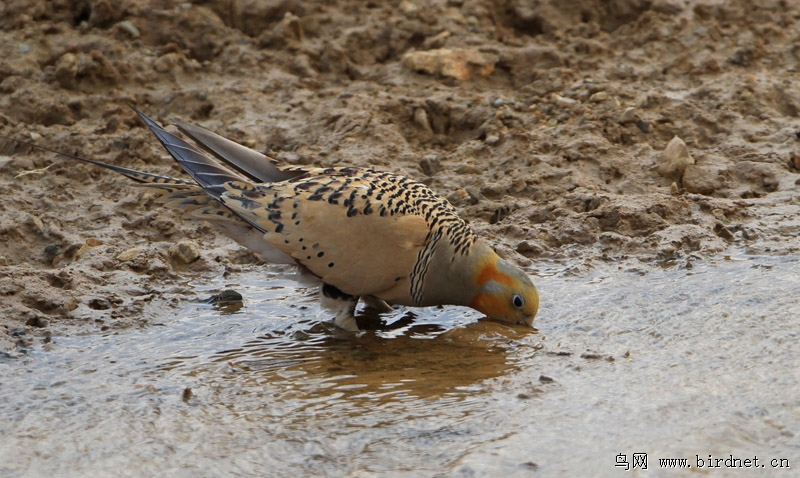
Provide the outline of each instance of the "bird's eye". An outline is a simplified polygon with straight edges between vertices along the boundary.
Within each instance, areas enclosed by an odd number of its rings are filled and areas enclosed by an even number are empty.
[[[524,306],[525,302],[523,297],[518,294],[515,294],[512,299],[512,303],[515,308],[521,308]]]

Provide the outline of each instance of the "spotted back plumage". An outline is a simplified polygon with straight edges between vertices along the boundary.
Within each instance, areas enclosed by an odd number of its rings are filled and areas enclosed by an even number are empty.
[[[232,182],[220,198],[221,203],[266,231],[264,239],[297,261],[326,283],[332,284],[350,295],[373,295],[399,303],[422,305],[425,278],[434,249],[446,247],[453,258],[467,253],[475,238],[474,234],[449,203],[423,184],[395,174],[353,167],[307,169],[304,174],[285,181],[262,184]]]

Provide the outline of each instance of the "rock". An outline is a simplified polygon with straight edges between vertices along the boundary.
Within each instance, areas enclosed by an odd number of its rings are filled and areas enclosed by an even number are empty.
[[[243,298],[242,294],[232,289],[227,289],[217,294],[212,295],[204,300],[204,302],[211,304],[219,305],[232,302],[242,302]]]
[[[651,126],[649,122],[645,120],[639,119],[638,118],[635,122],[636,126],[644,133],[650,133],[651,129]]]
[[[290,71],[294,73],[303,78],[315,78],[318,74],[312,65],[311,59],[307,55],[303,54],[299,54],[292,60],[292,64],[290,66]]]
[[[196,261],[200,256],[197,246],[192,241],[181,241],[169,248],[169,255],[173,262],[186,265]]]
[[[758,238],[759,237],[759,233],[755,230],[750,228],[744,227],[741,229],[742,235],[742,237],[747,240],[754,240]]]
[[[39,217],[35,215],[31,215],[30,217],[30,221],[41,235],[46,235],[46,232],[45,227],[43,221]]]
[[[54,76],[57,82],[64,88],[69,89],[74,88],[76,84],[76,80],[79,70],[79,63],[78,56],[70,51],[60,56],[56,62],[55,67]]]
[[[734,235],[724,224],[717,222],[714,227],[714,233],[725,241],[730,243],[734,241]]]
[[[525,46],[527,47],[509,49],[500,51],[501,56],[500,65],[503,69],[509,71],[515,84],[520,87],[540,79],[543,71],[561,68],[567,64],[565,57],[559,49],[553,47],[533,46]],[[554,91],[556,88],[550,89],[553,85],[549,85],[546,92]]]
[[[684,6],[682,0],[655,0],[652,4],[651,9],[657,12],[672,15],[679,13],[683,10]]]
[[[129,20],[124,20],[114,25],[113,29],[120,33],[124,37],[128,37],[132,39],[136,39],[140,38],[141,34],[140,30]]]
[[[424,130],[430,134],[433,134],[433,130],[427,113],[424,108],[416,108],[414,112],[414,122]]]
[[[571,106],[575,105],[579,103],[579,101],[573,98],[565,97],[555,93],[553,93],[551,97],[552,101],[556,104],[562,106]]]
[[[439,49],[445,46],[447,40],[451,35],[450,31],[445,30],[438,34],[434,36],[426,38],[423,44],[424,49],[427,50]]]
[[[474,165],[470,164],[464,164],[460,166],[454,171],[458,174],[478,174],[482,171],[479,168]]]
[[[600,103],[606,101],[608,98],[608,93],[604,91],[600,91],[593,94],[589,97],[589,101],[593,103]]]
[[[26,325],[33,327],[40,328],[45,328],[50,325],[50,321],[46,318],[39,316],[29,318],[26,322]]]
[[[619,118],[618,122],[623,125],[631,123],[637,120],[636,108],[632,107],[627,107],[622,113]]]
[[[688,149],[684,141],[676,135],[667,145],[662,154],[662,161],[657,170],[658,174],[665,178],[678,182],[680,181],[687,166],[695,163],[694,158],[689,154]]]
[[[524,240],[517,244],[516,248],[515,248],[517,252],[526,256],[526,257],[537,256],[541,255],[545,250],[539,245],[535,243],[531,242],[527,240]]]
[[[94,310],[107,310],[112,308],[112,304],[110,300],[103,298],[93,298],[88,302],[88,306]]]
[[[135,247],[127,250],[117,255],[116,259],[123,262],[132,260],[138,256],[142,252],[142,248]]]
[[[490,146],[493,146],[498,145],[501,139],[499,135],[495,134],[488,134],[485,139],[485,143]]]
[[[470,199],[470,204],[476,204],[487,199],[482,193],[471,187],[466,187],[465,190]]]
[[[153,64],[153,69],[159,73],[174,73],[182,71],[185,60],[183,55],[178,52],[169,52],[159,57]]]
[[[441,171],[442,167],[439,158],[434,154],[424,156],[420,162],[420,168],[426,176],[432,176],[438,172]]]
[[[790,158],[790,166],[794,167],[794,169],[799,170],[800,170],[800,153],[796,152],[792,152]]]
[[[60,56],[55,65],[54,78],[65,89],[77,89],[82,82],[90,85],[101,84],[112,86],[119,83],[121,76],[114,64],[100,50],[93,50],[88,54],[67,52]]]
[[[728,58],[728,62],[735,65],[744,67],[748,67],[752,62],[755,56],[753,50],[746,48],[736,50],[732,56]]]
[[[77,300],[73,297],[68,297],[64,302],[62,306],[66,311],[72,311],[78,308],[79,305]]]
[[[459,189],[452,192],[446,196],[447,201],[454,206],[460,206],[464,203],[468,196],[464,189]]]
[[[415,15],[419,12],[419,7],[413,2],[406,0],[400,2],[399,8],[401,12],[405,15],[410,17]]]
[[[716,170],[711,170],[698,165],[691,164],[687,165],[682,176],[682,183],[687,192],[698,194],[709,195],[721,188],[722,184]]]
[[[728,168],[738,179],[749,182],[758,187],[768,192],[774,191],[778,189],[779,183],[772,165],[768,163],[749,161],[741,161]]]
[[[498,59],[496,55],[482,52],[477,50],[460,48],[454,49],[441,48],[436,50],[416,51],[405,54],[402,59],[402,64],[412,70],[429,74],[449,77],[464,81],[468,80],[475,75],[486,77],[492,74]]]

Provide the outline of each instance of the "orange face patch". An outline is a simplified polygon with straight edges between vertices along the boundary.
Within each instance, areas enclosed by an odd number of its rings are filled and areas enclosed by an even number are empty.
[[[469,305],[473,309],[477,310],[491,318],[497,319],[507,317],[510,312],[508,302],[504,297],[491,294],[487,294],[479,292]]]
[[[490,280],[506,286],[514,286],[516,281],[508,275],[498,270],[496,265],[496,261],[492,261],[481,268],[479,273],[476,279],[476,283],[481,286]]]

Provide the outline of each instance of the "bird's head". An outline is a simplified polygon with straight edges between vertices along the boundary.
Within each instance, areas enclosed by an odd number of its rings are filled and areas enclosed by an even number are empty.
[[[528,276],[518,267],[505,260],[499,258],[494,253],[479,260],[474,280],[478,290],[469,306],[485,314],[492,319],[504,322],[531,326],[539,306],[539,296],[536,288]]]

